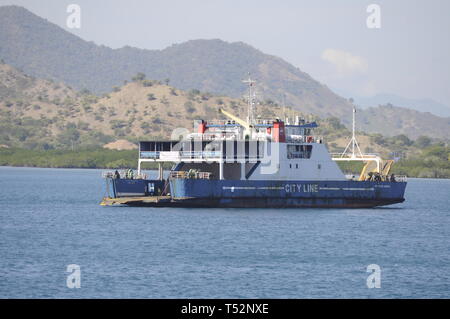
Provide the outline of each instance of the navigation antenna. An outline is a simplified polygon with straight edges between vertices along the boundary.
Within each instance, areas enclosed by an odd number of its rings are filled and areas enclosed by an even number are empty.
[[[247,122],[251,125],[255,123],[255,111],[256,97],[256,93],[253,87],[256,82],[256,81],[251,79],[250,74],[249,72],[248,75],[249,76],[247,80],[243,80],[242,82],[247,84],[248,86],[248,98],[247,96],[248,102],[248,111]]]
[[[356,109],[354,105],[353,106],[353,110],[352,129],[352,137],[345,149],[341,155],[341,157],[344,157],[346,153],[350,146],[351,144],[351,158],[356,158],[355,151],[355,146],[359,154],[359,155],[362,159],[363,156],[356,138],[355,132],[356,114]]]

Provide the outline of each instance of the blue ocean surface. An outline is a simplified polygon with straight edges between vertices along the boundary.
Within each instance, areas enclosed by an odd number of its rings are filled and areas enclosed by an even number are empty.
[[[0,298],[450,298],[450,180],[409,179],[404,203],[382,208],[368,209],[200,209],[121,207],[98,206],[106,190],[99,170],[17,168],[0,167]],[[80,265],[80,288],[67,288],[67,265]],[[380,266],[380,288],[367,288],[367,277],[372,274],[366,270],[371,263]]]

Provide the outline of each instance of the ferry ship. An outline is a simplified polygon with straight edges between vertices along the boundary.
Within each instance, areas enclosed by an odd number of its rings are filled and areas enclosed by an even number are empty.
[[[102,175],[106,179],[107,194],[100,205],[116,205],[168,207],[297,208],[309,207],[328,208],[366,208],[394,204],[403,202],[406,185],[406,176],[389,175],[393,161],[383,161],[378,155],[362,154],[355,137],[355,110],[353,110],[353,137],[342,154],[330,154],[322,140],[314,135],[314,129],[318,127],[317,122],[308,122],[298,116],[293,120],[255,118],[256,101],[253,89],[254,81],[248,79],[248,115],[245,121],[222,109],[218,110],[229,119],[218,121],[197,120],[194,125],[195,131],[185,135],[180,139],[165,141],[140,141],[138,167],[136,175],[133,170],[106,172]],[[365,165],[359,177],[344,175],[336,161],[364,161]],[[141,170],[142,163],[159,163],[158,177],[150,180]],[[164,163],[170,163],[170,172],[164,172]]]

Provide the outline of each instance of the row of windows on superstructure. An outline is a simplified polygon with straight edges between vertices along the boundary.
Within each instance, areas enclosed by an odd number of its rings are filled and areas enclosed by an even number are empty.
[[[287,158],[290,159],[299,159],[297,158],[304,159],[308,159],[311,157],[312,149],[312,145],[301,145],[291,144],[287,146]]]

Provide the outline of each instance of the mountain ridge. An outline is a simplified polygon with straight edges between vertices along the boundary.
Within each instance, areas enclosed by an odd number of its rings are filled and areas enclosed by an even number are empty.
[[[161,50],[151,50],[135,48],[129,46],[113,49],[86,41],[45,20],[23,8],[15,6],[0,7],[0,57],[10,64],[33,76],[61,81],[78,89],[86,88],[97,93],[109,92],[113,86],[121,85],[123,81],[130,78],[138,72],[144,72],[149,78],[161,80],[169,78],[174,86],[184,90],[195,89],[239,98],[246,91],[239,81],[247,77],[248,72],[258,80],[261,95],[263,99],[270,99],[278,102],[282,100],[303,112],[313,113],[323,117],[336,116],[342,118],[350,106],[347,100],[338,96],[322,84],[315,80],[311,76],[278,57],[265,54],[242,42],[229,43],[218,39],[210,40],[193,40],[173,45]]]
[[[430,98],[420,98],[416,99],[412,98],[405,98],[405,97],[390,93],[382,93],[376,94],[372,96],[367,97],[359,96],[353,96],[350,94],[342,92],[339,92],[339,90],[333,90],[342,96],[352,97],[354,101],[354,104],[363,109],[366,109],[370,107],[375,107],[379,105],[388,105],[390,104],[397,107],[401,107],[410,109],[425,113],[428,112],[440,117],[450,117],[450,107],[442,103],[436,101]]]
[[[26,73],[17,77],[32,75],[37,78],[49,78],[56,82],[62,82],[67,96],[57,95],[58,100],[75,99],[87,107],[94,103],[83,98],[76,97],[87,88],[94,92],[101,86],[107,94],[120,87],[139,72],[144,72],[148,78],[165,82],[178,90],[188,91],[194,89],[198,89],[205,94],[229,96],[238,101],[246,89],[240,80],[248,76],[248,70],[258,81],[259,98],[263,99],[263,104],[280,109],[280,102],[303,114],[312,114],[323,119],[335,117],[348,126],[351,122],[351,105],[349,101],[335,94],[325,85],[315,80],[308,74],[278,57],[265,54],[243,42],[228,43],[219,39],[207,40],[192,40],[159,50],[148,50],[126,46],[116,49],[86,41],[21,7],[15,6],[2,6],[0,10],[0,58]],[[449,120],[416,112],[411,112],[406,109],[376,107],[358,112],[359,120],[358,124],[361,130],[388,135],[406,134],[412,138],[416,138],[421,135],[432,135],[439,138],[448,138],[450,129]],[[62,114],[67,113],[66,109],[57,109]],[[52,101],[56,97],[48,96],[47,100]],[[130,101],[135,97],[129,95]],[[91,100],[100,99],[94,96]]]

